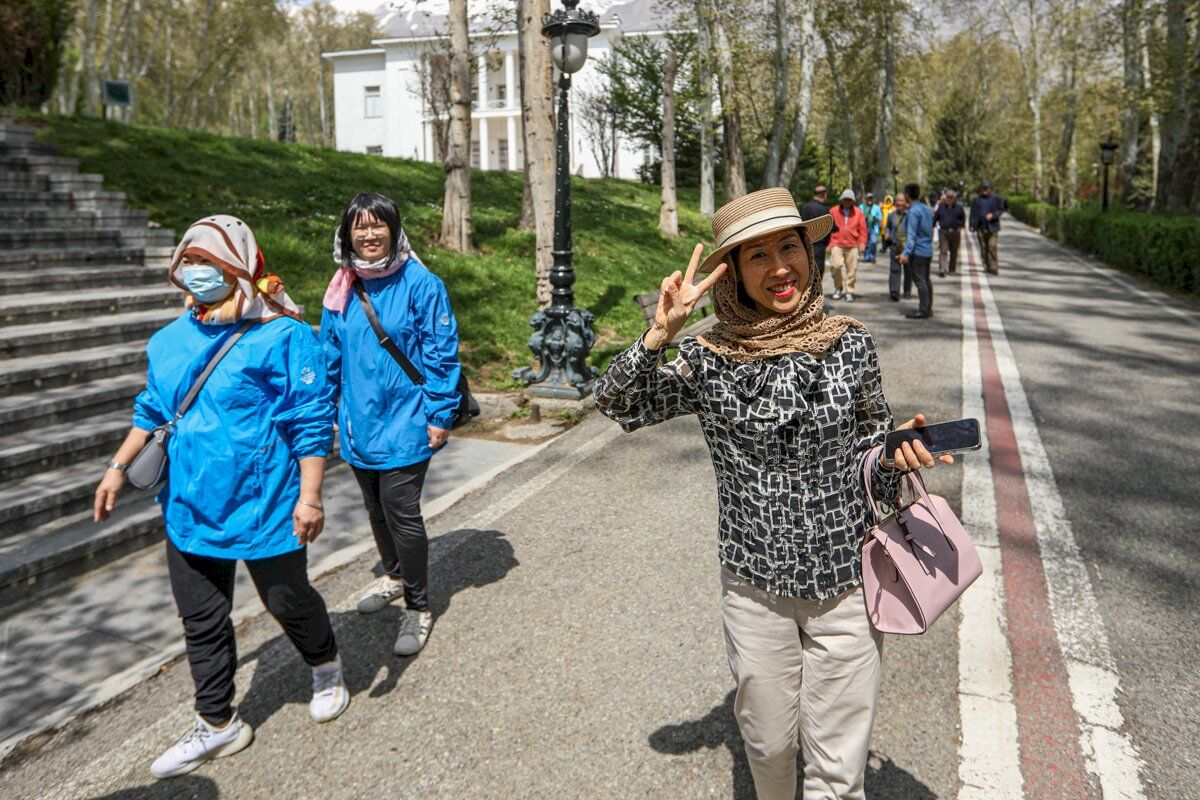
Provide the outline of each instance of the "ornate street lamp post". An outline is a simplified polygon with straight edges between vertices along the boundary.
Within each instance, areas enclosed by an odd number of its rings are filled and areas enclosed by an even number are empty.
[[[551,57],[560,72],[556,140],[556,167],[553,263],[550,273],[552,300],[550,306],[535,313],[529,323],[534,330],[528,345],[540,363],[539,368],[525,367],[513,373],[529,386],[535,396],[580,399],[591,392],[597,370],[586,363],[595,338],[592,326],[594,314],[574,306],[571,217],[569,118],[569,92],[572,74],[580,70],[587,59],[587,39],[599,33],[599,19],[594,13],[576,10],[579,0],[563,0],[564,8],[545,17],[542,32],[550,39]]]
[[[1103,190],[1102,211],[1107,212],[1109,203],[1109,168],[1115,159],[1116,152],[1119,147],[1118,143],[1114,141],[1112,134],[1110,133],[1107,140],[1100,143],[1101,155],[1101,160],[1103,164]]]

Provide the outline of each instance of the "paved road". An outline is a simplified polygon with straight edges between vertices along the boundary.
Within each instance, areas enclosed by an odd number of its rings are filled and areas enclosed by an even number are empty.
[[[934,320],[908,322],[885,296],[883,266],[862,268],[863,302],[840,308],[866,320],[880,343],[885,388],[898,418],[920,410],[935,418],[980,415],[989,430],[988,448],[957,466],[937,470],[931,483],[962,515],[993,570],[926,637],[889,639],[885,647],[885,684],[867,781],[872,798],[1196,798],[1197,701],[1196,539],[1188,536],[1197,465],[1198,316],[1153,292],[1141,295],[1011,222],[1002,237],[1003,274],[937,279]],[[754,796],[731,709],[730,683],[719,632],[713,479],[697,424],[688,418],[626,436],[595,416],[439,518],[432,530],[433,596],[438,619],[429,648],[414,660],[390,657],[396,612],[362,618],[350,609],[372,565],[367,557],[324,579],[355,698],[345,718],[318,728],[306,717],[307,673],[271,622],[259,619],[241,627],[241,711],[260,732],[253,749],[170,784],[154,784],[148,762],[188,724],[190,680],[179,664],[8,763],[2,777],[6,798],[112,798],[443,797],[747,798]]]

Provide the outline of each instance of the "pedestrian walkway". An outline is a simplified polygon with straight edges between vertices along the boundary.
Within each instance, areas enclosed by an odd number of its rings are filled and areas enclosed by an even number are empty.
[[[24,737],[108,699],[158,671],[162,664],[182,653],[182,635],[169,584],[162,546],[155,546],[118,560],[6,612],[0,619],[0,755]],[[310,574],[316,577],[357,558],[370,566],[374,545],[357,485],[349,468],[343,464],[328,475],[323,499],[328,510],[326,530],[310,550]],[[427,513],[435,513],[476,481],[537,449],[529,445],[454,437],[432,462],[426,481],[423,504]],[[250,618],[264,610],[243,565],[239,564],[235,596],[235,619]],[[358,576],[365,584],[368,572]]]
[[[926,636],[887,638],[884,682],[866,785],[871,800],[1191,798],[1200,778],[1188,754],[1200,752],[1200,726],[1193,715],[1200,637],[1194,623],[1200,589],[1184,565],[1198,563],[1200,544],[1192,534],[1200,436],[1199,327],[1190,308],[1076,257],[1006,219],[999,277],[984,276],[969,238],[963,276],[934,280],[934,319],[912,322],[886,296],[886,263],[860,270],[861,301],[836,307],[868,323],[879,345],[885,389],[898,419],[922,410],[933,420],[977,415],[987,427],[988,448],[933,471],[929,487],[952,502],[983,551],[988,572]],[[689,417],[627,435],[595,415],[445,512],[431,526],[431,597],[437,621],[428,647],[414,659],[391,656],[397,609],[364,618],[352,606],[373,559],[366,555],[317,584],[330,604],[354,700],[344,718],[322,727],[307,718],[308,673],[270,619],[254,618],[240,629],[239,704],[259,735],[251,749],[168,785],[152,781],[147,765],[188,724],[191,687],[186,665],[177,663],[103,708],[24,748],[3,771],[5,798],[345,797],[454,798],[753,798],[753,787],[732,712],[733,699],[719,623],[713,476],[698,424]]]

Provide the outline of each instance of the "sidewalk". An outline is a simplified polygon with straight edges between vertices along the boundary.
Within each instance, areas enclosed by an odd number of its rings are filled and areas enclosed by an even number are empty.
[[[135,553],[60,587],[53,595],[40,597],[7,612],[0,620],[0,758],[21,738],[104,701],[158,671],[164,662],[183,653],[181,630],[173,602],[162,549],[157,547]],[[325,495],[328,518],[325,532],[310,549],[310,574],[318,577],[358,557],[365,569],[356,579],[366,584],[375,549],[356,481],[349,468],[343,464],[328,474]],[[538,449],[530,445],[453,437],[431,464],[422,501],[427,516],[437,514],[477,480]],[[244,619],[264,611],[243,564],[238,567],[234,619]]]

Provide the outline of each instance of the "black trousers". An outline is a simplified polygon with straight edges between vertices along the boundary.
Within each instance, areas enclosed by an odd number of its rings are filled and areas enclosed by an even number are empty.
[[[818,273],[819,283],[823,276],[825,268],[826,252],[826,244],[818,243],[814,243],[812,247]]]
[[[378,471],[352,468],[361,489],[377,547],[385,574],[403,583],[407,608],[416,611],[428,611],[428,538],[420,508],[421,493],[429,464],[429,460],[396,469]]]
[[[237,561],[182,553],[168,537],[166,545],[171,587],[184,628],[187,655],[195,686],[196,711],[210,724],[222,725],[232,717],[237,657],[234,627],[230,617]],[[246,560],[246,564],[261,599],[307,664],[315,666],[331,661],[337,657],[337,648],[327,609],[321,596],[307,579],[307,549],[302,549],[270,558]]]
[[[932,314],[933,288],[930,276],[931,256],[924,257],[912,255],[909,258],[913,281],[916,285],[918,296],[918,311],[923,314]]]
[[[889,264],[889,295],[894,298],[900,298],[901,283],[903,283],[904,296],[907,297],[911,295],[913,280],[911,258],[909,263],[903,264],[898,260],[898,253],[892,253]]]

